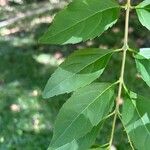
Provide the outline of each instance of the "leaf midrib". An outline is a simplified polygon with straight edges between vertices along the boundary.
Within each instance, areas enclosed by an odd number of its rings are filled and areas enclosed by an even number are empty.
[[[64,131],[59,137],[60,138],[56,138],[58,139],[52,144],[55,145],[56,141],[60,141],[58,140],[64,135],[68,128],[70,128],[70,127],[75,121],[84,111],[88,109],[89,106],[90,108],[90,104],[91,105],[101,96],[115,84],[112,84],[109,86],[101,93],[90,103],[78,114],[76,118],[74,118],[74,119],[71,123]]]
[[[114,51],[110,51],[109,53],[105,54],[91,62],[82,68],[80,68],[82,69],[76,72],[77,73],[72,73],[72,76],[68,77],[70,78],[65,78],[65,80],[62,80],[60,83],[59,81],[59,85],[58,83],[54,88],[53,86],[52,90],[48,91],[49,94],[50,92],[54,91],[55,88],[56,89],[60,84],[69,79],[76,75],[78,73],[85,69],[87,67],[95,62],[103,57],[104,57],[110,53],[114,53],[112,52]],[[94,73],[99,71],[103,69],[101,69],[99,70],[94,72]]]
[[[71,26],[53,35],[49,37],[46,38],[48,39],[58,35],[58,34],[62,34],[61,33],[66,31],[72,28],[82,22],[83,22],[88,19],[98,14],[99,13],[103,12],[107,10],[115,8],[119,8],[119,5],[115,7],[110,7],[99,11],[85,18],[78,22],[77,22]]]

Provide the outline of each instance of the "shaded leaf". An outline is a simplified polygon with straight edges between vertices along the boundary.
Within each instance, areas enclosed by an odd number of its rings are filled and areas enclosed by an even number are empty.
[[[70,148],[76,150],[87,150],[94,142],[95,141],[100,128],[101,127],[103,123],[98,124],[100,125],[94,127],[91,131],[84,136],[77,140],[75,140],[58,148],[54,149],[56,148],[53,148],[49,147],[48,150],[57,150],[61,149],[65,150]]]
[[[83,49],[85,50],[81,50],[77,51],[67,58],[65,62],[61,64],[48,81],[44,90],[43,95],[44,98],[48,98],[53,96],[74,91],[79,88],[89,84],[96,79],[102,74],[109,59],[113,52],[112,50],[92,49]]]
[[[98,147],[100,148],[93,148],[88,150],[108,150],[108,148],[104,148]]]
[[[150,48],[143,48],[145,49],[140,49],[140,51],[135,57],[136,64],[138,72],[139,72],[142,77],[142,79],[146,82],[149,87],[150,85]]]
[[[76,43],[90,39],[100,35],[101,34],[110,27],[117,21],[119,13],[120,7],[114,0],[85,0],[75,0],[69,4],[66,8],[58,13],[55,18],[53,23],[48,30],[43,36],[40,40],[41,43],[57,44],[61,44]]]
[[[51,147],[52,147],[56,149],[66,144],[71,143],[75,140],[77,141],[79,139],[84,136],[92,130],[92,128],[98,125],[100,121],[101,121],[107,116],[111,109],[113,104],[114,86],[107,83],[94,83],[90,85],[80,89],[75,92],[68,101],[64,104],[59,113],[57,117],[54,130],[54,134],[51,143]]]
[[[137,6],[136,5],[136,10],[139,20],[143,26],[144,26],[148,29],[150,30],[150,0],[145,0],[142,2]]]
[[[131,140],[135,146],[138,150],[149,150],[150,146],[150,110],[149,108],[150,104],[150,100],[137,95],[138,94],[131,95],[133,96],[127,97],[124,101],[122,117],[122,121],[125,127],[125,129],[129,136]]]
[[[101,123],[97,126],[96,126],[88,133],[83,137],[79,139],[78,140],[78,146],[79,144],[78,150],[87,150],[95,141],[99,131],[102,126],[103,122]]]

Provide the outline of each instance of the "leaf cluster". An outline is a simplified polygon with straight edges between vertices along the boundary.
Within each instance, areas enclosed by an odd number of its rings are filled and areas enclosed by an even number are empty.
[[[99,78],[105,69],[112,55],[122,51],[128,51],[133,54],[136,64],[137,70],[145,82],[150,86],[150,48],[140,48],[139,53],[129,47],[126,40],[123,47],[118,49],[110,49],[106,50],[98,48],[94,48],[78,50],[69,56],[58,68],[50,78],[47,83],[43,93],[43,98],[49,98],[61,94],[73,92],[72,96],[67,101],[61,108],[56,120],[53,137],[48,150],[88,150],[94,142],[105,120],[114,115],[114,124],[116,120],[115,116],[119,116],[127,134],[128,139],[133,150],[134,148],[141,150],[149,150],[150,144],[150,117],[149,100],[129,90],[126,86],[122,78],[114,83],[103,83],[93,82],[98,78]],[[131,6],[129,2],[125,6],[121,6],[113,0],[73,0],[71,3],[56,15],[52,24],[44,35],[40,39],[40,43],[51,44],[73,44],[92,39],[100,35],[105,31],[116,23],[119,17],[121,9],[135,9],[137,13],[139,20],[143,26],[150,30],[150,0],[146,0],[135,6]],[[122,110],[116,109],[114,111],[115,88],[118,83],[123,87],[125,94],[123,98],[123,103]],[[109,149],[112,143],[113,137],[112,135],[109,142],[104,147],[100,146],[94,150]],[[120,94],[116,106],[122,105],[122,103],[119,103],[121,99]],[[112,128],[112,134],[113,136],[114,125]],[[122,68],[122,73],[124,72],[124,65]],[[125,33],[125,41],[126,39],[127,33]],[[123,58],[124,62],[125,58]]]

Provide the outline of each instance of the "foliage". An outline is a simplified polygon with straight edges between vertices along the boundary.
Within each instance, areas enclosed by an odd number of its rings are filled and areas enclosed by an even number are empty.
[[[109,51],[97,49],[85,49],[83,50],[77,51],[74,53],[69,57],[67,59],[64,63],[62,63],[58,69],[57,69],[48,82],[43,93],[43,97],[46,98],[48,98],[59,94],[68,93],[73,91],[79,88],[89,84],[96,79],[101,75],[109,59],[113,52],[114,51],[108,50]]]
[[[150,66],[149,68],[150,64],[150,49],[148,48],[144,48],[139,50],[141,51],[134,57],[137,59],[135,59],[137,67],[138,72],[140,73],[143,79],[147,84],[149,87],[150,85]]]
[[[146,0],[144,1],[137,6],[136,5],[136,10],[140,21],[142,25],[146,27],[146,28],[150,30],[150,23],[149,25],[150,19],[150,5],[149,0]]]
[[[114,24],[117,20],[119,12],[119,5],[113,1],[109,1],[105,4],[105,0],[101,0],[101,1],[97,0],[89,1],[91,0],[83,1],[77,0],[70,3],[70,4],[67,8],[58,13],[54,20],[53,24],[49,29],[47,33],[39,40],[43,43],[60,44],[77,43],[85,40],[94,38],[102,33]]]
[[[61,11],[55,16],[54,21],[47,32],[43,36],[39,41],[43,43],[56,44],[73,44],[92,39],[101,34],[110,27],[118,20],[120,9],[125,9],[126,13],[125,22],[125,33],[123,47],[115,50],[89,49],[80,50],[75,52],[63,63],[60,66],[54,73],[49,80],[43,93],[43,97],[48,98],[60,94],[74,92],[72,95],[62,107],[56,119],[53,137],[50,145],[48,149],[51,150],[66,150],[70,149],[77,150],[81,149],[80,144],[82,144],[82,150],[90,148],[93,142],[93,135],[96,139],[97,134],[92,135],[92,130],[104,121],[113,116],[113,121],[111,133],[108,143],[105,143],[105,149],[111,149],[112,144],[114,137],[114,132],[118,116],[126,131],[128,140],[132,149],[139,149],[148,150],[150,145],[149,142],[150,139],[149,134],[149,110],[147,106],[149,101],[134,94],[130,95],[130,91],[127,87],[124,81],[125,66],[127,51],[135,55],[135,59],[138,71],[141,75],[144,81],[149,85],[150,81],[149,66],[149,48],[143,49],[139,53],[129,47],[128,43],[129,21],[130,9],[136,9],[138,17],[143,26],[147,27],[149,30],[150,1],[146,0],[136,6],[131,6],[130,0],[128,0],[126,6],[121,6],[112,0],[104,1],[92,0],[75,0],[68,5],[65,9]],[[123,52],[122,59],[121,73],[118,81],[111,83],[98,83],[92,82],[101,75],[111,55],[116,52],[118,53]],[[117,95],[113,92],[117,84],[119,84]],[[83,140],[86,135],[88,140],[89,145]],[[120,106],[124,102],[122,112],[120,112]],[[117,99],[114,108],[113,106],[113,99]],[[98,149],[102,149],[102,145],[100,145]],[[142,141],[140,141],[141,137],[142,134]]]
[[[123,109],[122,120],[125,127],[125,129],[129,135],[133,142],[135,146],[139,149],[143,149],[148,150],[149,148],[149,139],[150,141],[149,132],[149,125],[148,127],[149,121],[149,115],[150,111],[149,106],[148,108],[150,102],[148,99],[144,98],[143,97],[131,92],[125,99],[125,104],[124,102]]]

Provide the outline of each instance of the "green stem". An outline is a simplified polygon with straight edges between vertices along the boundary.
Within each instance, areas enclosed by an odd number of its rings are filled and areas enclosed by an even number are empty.
[[[124,50],[121,48],[119,49],[114,50],[114,52],[120,52]]]
[[[124,73],[125,69],[126,55],[127,51],[129,47],[128,46],[128,38],[129,22],[129,17],[131,5],[130,2],[131,4],[131,0],[127,0],[126,9],[125,7],[126,11],[125,27],[124,42],[124,44],[122,48],[123,52],[123,56],[122,61],[121,71],[119,81],[118,95],[116,99],[116,104],[115,113],[112,126],[112,130],[109,144],[109,149],[111,149],[112,144],[114,136],[115,127],[118,114],[119,110],[120,101],[121,99],[122,89],[124,81]]]
[[[132,150],[135,150],[133,145],[127,132],[126,132],[129,143]]]
[[[109,118],[115,114],[115,111],[113,111],[113,112],[106,116],[104,119],[105,120]]]
[[[137,54],[139,52],[130,48],[128,50],[133,53]]]

